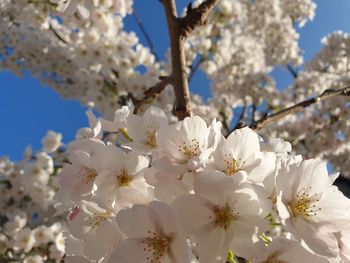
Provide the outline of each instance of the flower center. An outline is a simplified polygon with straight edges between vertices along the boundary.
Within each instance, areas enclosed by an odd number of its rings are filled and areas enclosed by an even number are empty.
[[[225,174],[230,176],[233,175],[239,171],[240,171],[245,162],[242,162],[241,164],[241,159],[236,160],[235,157],[234,159],[231,153],[229,154],[225,154],[224,158],[224,165],[225,167],[223,171]]]
[[[144,245],[144,251],[148,252],[148,254],[146,258],[146,261],[152,263],[160,263],[162,258],[165,254],[169,252],[170,248],[170,244],[172,240],[171,237],[166,236],[162,234],[149,231],[147,232],[151,235],[140,242]]]
[[[82,180],[84,184],[88,184],[95,180],[96,176],[97,178],[97,173],[95,169],[90,168],[86,166],[82,166],[80,169],[79,173],[82,178]]]
[[[200,153],[200,147],[199,143],[196,139],[192,139],[190,143],[183,142],[183,145],[179,145],[178,147],[179,152],[183,152],[182,153],[184,157],[187,161],[194,157],[199,155]]]
[[[297,194],[295,199],[291,206],[290,207],[291,213],[292,211],[293,216],[295,216],[299,215],[305,218],[309,218],[309,217],[317,215],[317,211],[321,211],[321,208],[317,208],[316,204],[320,201],[319,200],[318,194],[311,195],[307,192],[311,190],[311,187],[307,188],[309,189],[304,188]]]
[[[129,183],[133,181],[133,177],[129,175],[127,171],[125,169],[121,169],[117,175],[116,174],[117,182],[117,186],[120,187],[124,187],[129,185]]]
[[[96,228],[98,226],[103,222],[110,219],[112,216],[111,212],[105,211],[107,212],[99,213],[94,215],[93,218],[92,223],[91,221],[90,225],[92,228]]]
[[[146,144],[152,147],[152,148],[156,148],[157,144],[156,143],[156,132],[158,131],[154,130],[149,130],[145,132],[145,135],[147,139],[146,142]]]
[[[236,210],[227,204],[223,206],[218,205],[216,206],[215,206],[213,210],[214,216],[210,216],[210,218],[214,220],[215,221],[213,221],[216,227],[219,227],[224,229],[227,230],[230,225],[232,221],[236,220],[239,214],[239,213],[234,211]]]

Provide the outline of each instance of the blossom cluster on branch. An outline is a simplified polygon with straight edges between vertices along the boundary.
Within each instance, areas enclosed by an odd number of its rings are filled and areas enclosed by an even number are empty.
[[[221,123],[214,119],[209,125],[199,116],[188,117],[181,121],[172,122],[161,109],[153,106],[149,107],[142,116],[133,114],[131,109],[126,106],[117,112],[113,122],[95,118],[90,112],[92,127],[78,131],[77,139],[68,145],[68,161],[59,176],[60,186],[56,200],[69,211],[68,222],[71,234],[65,242],[72,244],[66,257],[68,262],[148,262],[224,262],[233,254],[254,262],[350,262],[349,243],[350,201],[332,184],[339,174],[329,175],[325,163],[315,159],[303,160],[301,156],[292,154],[290,144],[280,139],[265,141],[249,128],[236,129],[226,139],[221,132]],[[113,141],[102,136],[107,131],[114,134]]]
[[[74,141],[63,147],[62,136],[50,130],[42,142],[44,148],[34,154],[28,148],[22,161],[15,163],[0,158],[0,262],[69,262],[74,263],[109,262],[186,263],[239,262],[243,260],[254,263],[301,262],[350,263],[350,201],[332,184],[339,175],[350,176],[349,148],[349,36],[342,32],[332,33],[322,40],[323,47],[313,59],[305,64],[298,42],[299,36],[296,26],[302,26],[314,18],[316,6],[313,0],[194,0],[178,17],[175,0],[154,1],[165,8],[171,47],[165,60],[160,60],[133,6],[133,0],[0,0],[0,69],[7,69],[21,76],[27,71],[64,97],[76,99],[101,113],[98,119],[90,109],[87,113],[90,126],[78,130]],[[198,94],[189,93],[188,84],[199,68],[211,79],[212,96],[207,102]],[[278,90],[270,72],[281,66],[289,70],[294,79],[289,88]],[[149,47],[144,46],[134,32],[124,31],[124,17],[133,14],[147,40]],[[327,169],[326,160],[332,164],[331,175]],[[241,109],[240,116],[234,116],[233,110]]]
[[[6,158],[0,158],[0,262],[22,262],[26,263],[61,262],[63,258],[65,251],[64,233],[67,228],[64,214],[56,213],[54,196],[59,186],[57,175],[64,162],[64,155],[57,150],[61,143],[62,135],[51,131],[49,131],[47,135],[43,140],[43,149],[34,155],[29,147],[25,152],[24,159],[16,163],[10,161]]]

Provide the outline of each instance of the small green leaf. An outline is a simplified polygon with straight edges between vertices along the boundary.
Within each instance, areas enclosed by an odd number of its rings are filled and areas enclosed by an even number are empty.
[[[234,259],[235,253],[234,255],[233,251],[230,250],[228,253],[226,262],[229,263],[236,263],[236,261]]]

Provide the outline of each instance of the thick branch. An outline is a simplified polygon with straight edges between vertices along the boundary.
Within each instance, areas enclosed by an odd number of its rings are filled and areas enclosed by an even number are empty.
[[[178,18],[176,7],[175,0],[162,0],[163,5],[165,10],[170,38],[172,69],[172,74],[173,84],[176,101],[175,104],[175,115],[181,120],[191,115],[190,98],[186,68],[186,63],[184,46],[187,36],[198,26],[203,25],[206,21],[210,11],[219,0],[207,0],[201,4],[196,8],[193,9],[189,7],[187,11],[187,15],[183,18]]]
[[[255,122],[250,125],[251,128],[257,130],[263,128],[263,127],[288,115],[296,113],[314,104],[333,97],[338,96],[350,96],[350,86],[346,87],[338,90],[330,89],[325,90],[322,94],[310,99],[304,101],[287,108],[280,111],[267,116]]]
[[[171,54],[172,68],[172,74],[174,90],[176,100],[175,105],[175,113],[177,117],[181,120],[186,117],[191,116],[190,99],[190,95],[189,90],[186,69],[186,63],[184,45],[186,39],[180,34],[182,30],[180,21],[177,17],[177,13],[175,4],[175,0],[163,0],[163,3],[166,14],[169,33],[170,35]]]
[[[167,85],[172,83],[172,78],[170,77],[162,77],[159,83],[151,87],[147,90],[144,92],[144,96],[143,99],[133,102],[135,103],[134,112],[136,114],[141,106],[148,101],[148,100],[157,96],[164,90]]]
[[[190,5],[187,11],[187,15],[183,18],[181,20],[182,27],[183,31],[182,34],[186,37],[197,27],[206,23],[210,12],[219,1],[220,0],[206,0],[197,7],[192,9]]]

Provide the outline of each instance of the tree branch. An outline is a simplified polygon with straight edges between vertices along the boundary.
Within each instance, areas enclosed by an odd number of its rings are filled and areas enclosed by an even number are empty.
[[[182,30],[180,21],[177,17],[177,13],[175,4],[175,0],[162,0],[166,15],[167,19],[168,28],[170,36],[171,55],[172,69],[172,73],[175,97],[176,98],[175,107],[175,113],[180,121],[186,117],[191,116],[190,97],[186,69],[186,62],[184,48],[185,38],[181,34]]]
[[[220,0],[206,0],[197,7],[192,9],[191,4],[189,7],[187,11],[187,13],[185,17],[181,19],[182,29],[183,27],[183,31],[182,33],[184,37],[186,37],[197,27],[205,24],[206,23],[210,12],[219,1]]]
[[[144,92],[144,96],[142,100],[136,101],[134,98],[134,105],[135,103],[134,112],[136,114],[142,105],[148,101],[149,99],[157,97],[165,88],[167,85],[172,83],[172,78],[170,77],[160,77],[160,82],[159,82],[155,85],[151,87],[147,90]]]
[[[66,44],[69,42],[61,36],[52,25],[50,22],[49,26],[49,30],[55,35],[57,39],[61,41],[62,43]]]
[[[255,122],[256,114],[256,105],[254,102],[252,105],[252,109],[251,120],[253,124]]]
[[[175,96],[176,100],[175,105],[175,113],[180,121],[186,117],[191,116],[190,97],[186,68],[185,50],[184,45],[187,37],[196,27],[205,23],[210,11],[219,0],[207,0],[201,4],[196,8],[193,9],[189,7],[187,11],[187,15],[183,18],[178,18],[177,13],[175,0],[162,0],[162,1],[166,15],[168,28],[170,36],[172,71],[171,78],[172,76]]]
[[[297,72],[292,66],[288,64],[286,67],[293,77],[295,80],[298,76],[298,73]]]
[[[231,132],[229,132],[227,136],[231,133],[235,130],[241,128],[245,126],[243,121],[245,112],[246,112],[246,104],[244,104],[244,106],[242,108],[239,118],[238,118],[236,123],[232,130],[231,131]]]
[[[199,67],[204,60],[204,59],[201,55],[200,57],[197,61],[193,62],[193,63],[190,68],[191,70],[188,76],[188,82],[191,82],[192,79]]]
[[[250,128],[257,130],[262,128],[269,124],[282,118],[288,115],[296,113],[314,104],[325,100],[336,96],[350,96],[350,86],[348,86],[338,90],[333,89],[329,89],[325,90],[322,94],[310,99],[304,101],[287,108],[280,111],[267,116],[255,122],[250,125]]]
[[[151,52],[154,56],[156,59],[156,61],[160,61],[153,43],[147,31],[144,26],[140,17],[136,11],[137,10],[133,10],[133,17],[134,17],[136,22],[145,38],[147,43],[150,48]]]

